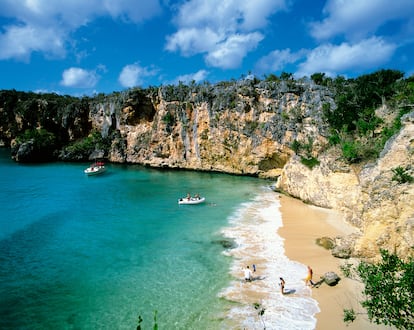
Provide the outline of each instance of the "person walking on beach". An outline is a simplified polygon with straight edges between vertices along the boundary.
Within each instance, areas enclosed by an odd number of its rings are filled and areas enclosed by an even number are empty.
[[[306,286],[307,285],[314,286],[314,282],[312,281],[313,275],[313,271],[311,267],[309,266],[307,266],[308,270],[307,275],[305,279]]]
[[[246,282],[249,281],[249,283],[252,279],[252,273],[249,267],[250,266],[246,266],[245,270],[244,271],[244,277]]]
[[[285,293],[284,289],[285,285],[285,282],[283,278],[281,277],[280,276],[280,280],[279,284],[281,291],[282,295],[286,294]]]

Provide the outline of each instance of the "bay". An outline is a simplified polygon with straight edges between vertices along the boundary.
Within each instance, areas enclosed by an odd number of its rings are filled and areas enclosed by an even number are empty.
[[[268,182],[254,178],[212,173],[150,169],[134,165],[109,165],[106,174],[94,177],[86,177],[82,171],[88,164],[56,163],[25,165],[12,162],[7,149],[0,149],[0,156],[0,329],[134,329],[141,314],[144,329],[152,328],[155,310],[159,329],[221,329],[226,312],[232,304],[218,295],[232,280],[229,271],[233,259],[224,254],[222,230],[242,204],[256,199]],[[178,205],[177,200],[188,192],[192,194],[199,193],[206,198],[206,203],[199,205]]]

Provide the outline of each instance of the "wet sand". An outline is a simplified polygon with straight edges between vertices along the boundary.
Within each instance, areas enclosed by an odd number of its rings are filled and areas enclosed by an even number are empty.
[[[323,274],[332,270],[342,278],[336,286],[331,287],[324,283],[318,288],[312,288],[312,297],[317,300],[321,311],[316,315],[317,321],[316,329],[321,330],[364,329],[391,329],[370,323],[365,312],[360,306],[362,287],[358,282],[345,278],[339,268],[340,264],[346,261],[333,257],[329,251],[315,244],[316,239],[324,236],[333,237],[350,233],[355,229],[344,222],[341,215],[333,211],[306,205],[302,201],[282,195],[280,197],[283,226],[278,232],[280,236],[284,238],[285,253],[289,259],[311,266],[314,272],[312,281],[317,282]],[[343,309],[352,309],[358,312],[357,319],[348,325],[343,320]]]

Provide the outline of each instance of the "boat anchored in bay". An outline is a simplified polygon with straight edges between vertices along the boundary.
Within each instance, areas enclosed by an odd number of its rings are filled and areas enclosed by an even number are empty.
[[[193,197],[190,196],[190,194],[187,194],[187,196],[178,200],[178,204],[181,205],[191,205],[200,204],[204,202],[205,202],[205,197],[200,197],[199,194],[197,194]]]
[[[96,162],[92,164],[89,167],[84,170],[84,173],[89,176],[101,174],[105,172],[106,171],[105,164],[102,162]]]

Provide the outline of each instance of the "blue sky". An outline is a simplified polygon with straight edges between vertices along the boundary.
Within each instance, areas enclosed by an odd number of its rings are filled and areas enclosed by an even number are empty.
[[[238,79],[251,73],[261,78],[272,73],[278,75],[282,72],[293,73],[297,79],[321,71],[332,77],[340,75],[350,78],[381,69],[394,69],[404,71],[408,77],[414,73],[414,0],[188,0],[184,1],[162,0],[0,0],[0,89],[15,89],[20,91],[51,92],[80,96],[120,91],[137,86],[144,87],[170,84],[207,81],[213,83],[225,80]]]

